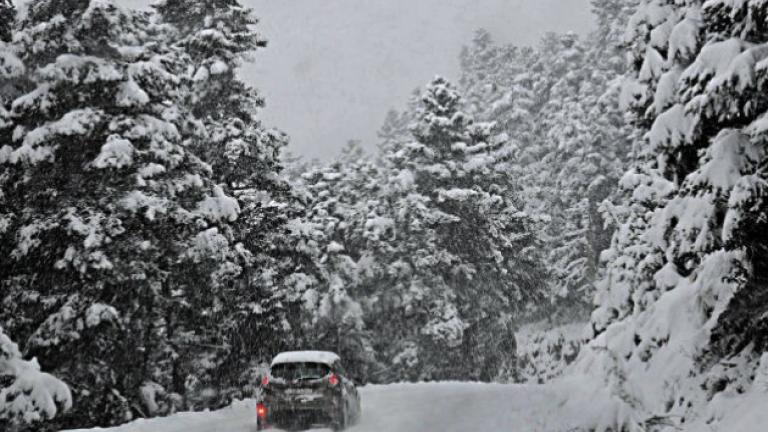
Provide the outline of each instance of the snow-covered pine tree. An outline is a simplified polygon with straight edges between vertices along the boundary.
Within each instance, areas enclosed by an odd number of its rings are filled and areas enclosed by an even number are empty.
[[[460,84],[467,100],[467,110],[479,120],[497,123],[498,128],[508,134],[515,151],[509,163],[510,176],[517,179],[522,191],[513,193],[522,198],[526,211],[546,221],[543,248],[546,252],[552,304],[543,306],[539,317],[556,322],[586,320],[598,272],[600,252],[608,246],[614,217],[603,200],[616,196],[620,179],[628,157],[632,129],[624,119],[624,111],[619,107],[621,75],[626,68],[622,39],[624,28],[636,2],[616,0],[596,0],[593,5],[599,27],[585,39],[572,35],[547,34],[536,49],[495,45],[487,31],[479,31],[470,46],[464,48],[461,55],[462,73]]]
[[[402,149],[386,157],[397,168],[381,198],[392,212],[381,211],[390,219],[393,228],[378,249],[388,267],[380,277],[390,288],[378,294],[373,315],[379,317],[383,337],[376,338],[383,346],[378,348],[394,365],[390,372],[396,376],[427,379],[461,378],[492,379],[499,370],[502,358],[514,358],[514,337],[509,327],[527,311],[529,306],[544,295],[542,267],[535,249],[537,240],[532,221],[511,198],[509,188],[514,187],[508,172],[510,149],[505,135],[494,135],[490,124],[476,123],[462,111],[462,99],[454,87],[442,78],[436,78],[424,91],[412,132],[414,139]]]
[[[633,417],[619,419],[638,428],[651,417],[667,417],[670,422],[688,423],[704,413],[703,408],[715,395],[727,399],[736,397],[750,385],[750,375],[765,348],[766,245],[768,196],[765,116],[768,106],[765,94],[768,33],[763,18],[768,12],[765,2],[716,0],[680,2],[644,0],[630,22],[632,82],[627,88],[637,125],[647,134],[635,147],[633,166],[621,180],[627,201],[619,208],[622,222],[605,257],[608,267],[599,289],[593,321],[596,336],[580,362],[586,371],[597,372],[614,383],[615,394],[631,405]],[[727,359],[736,356],[744,367],[734,367]],[[701,418],[714,428],[718,417]]]
[[[590,56],[598,62],[597,67],[602,70],[613,68],[615,75],[623,75],[627,69],[627,64],[625,56],[626,50],[625,34],[629,18],[633,15],[640,0],[591,0],[592,10],[596,23],[596,29],[590,36],[592,44]]]
[[[377,144],[378,150],[377,155],[382,156],[402,147],[410,138],[409,126],[412,116],[410,112],[399,112],[395,110],[390,110],[386,116],[383,124],[378,133],[379,142]],[[385,161],[379,161],[382,165]]]
[[[519,179],[526,210],[533,214],[546,214],[548,220],[546,242],[555,308],[543,314],[560,319],[584,318],[593,290],[592,285],[596,277],[599,253],[607,246],[609,237],[600,207],[602,201],[615,193],[628,148],[629,133],[618,105],[618,77],[624,64],[620,56],[616,29],[626,17],[631,4],[616,5],[609,1],[593,4],[599,16],[599,28],[585,41],[573,34],[545,36],[537,50],[507,46],[495,46],[487,32],[479,31],[471,46],[463,49],[461,87],[467,94],[469,111],[480,119],[494,122],[511,137],[516,148],[510,167],[510,175]]]
[[[184,65],[176,51],[166,45],[164,30],[151,23],[146,13],[127,10],[108,0],[41,0],[30,2],[12,47],[27,67],[31,90],[15,99],[1,130],[0,162],[4,209],[1,252],[11,264],[3,267],[0,323],[20,341],[23,354],[36,356],[42,367],[72,384],[75,408],[51,427],[107,425],[172,409],[180,403],[172,393],[167,401],[156,398],[173,386],[172,356],[185,339],[172,333],[175,309],[181,304],[196,301],[198,294],[175,282],[190,273],[189,261],[198,263],[199,275],[211,279],[202,269],[226,269],[237,273],[228,237],[228,223],[238,218],[238,204],[210,181],[210,168],[188,151],[189,135],[184,109],[179,107],[180,81],[177,73]]]
[[[316,241],[320,248],[319,262],[323,272],[323,283],[307,297],[307,307],[312,317],[307,333],[316,346],[334,351],[346,358],[348,372],[363,383],[370,379],[370,371],[376,361],[371,342],[373,338],[364,321],[366,311],[362,305],[368,301],[368,275],[372,273],[377,263],[371,261],[366,230],[368,209],[381,188],[381,178],[377,167],[371,162],[357,142],[350,141],[335,162],[323,167],[318,167],[303,175],[302,183],[311,197],[307,222],[314,227]]]
[[[70,391],[66,384],[54,377],[41,371],[36,360],[24,360],[17,344],[11,340],[0,324],[0,428],[8,430],[50,419],[59,413],[71,408],[72,398]],[[0,128],[9,125],[11,121],[9,109],[12,101],[20,92],[19,86],[26,73],[26,69],[13,48],[7,43],[11,41],[15,19],[15,8],[11,2],[3,0],[0,4]],[[3,210],[0,214],[0,241],[5,242],[13,216],[5,193],[0,188],[0,206]],[[2,265],[0,269],[0,280],[5,280],[11,273],[10,266]],[[10,173],[7,167],[0,167],[0,186]],[[1,301],[3,291],[0,291]]]
[[[237,69],[256,49],[266,46],[265,42],[253,28],[258,22],[251,9],[242,6],[238,0],[163,0],[153,5],[163,21],[176,29],[179,40],[175,43],[188,54],[190,63],[186,81],[186,104],[207,129],[205,134],[196,144],[195,150],[202,159],[211,165],[217,178],[230,189],[242,188],[244,183],[252,187],[258,179],[262,183],[276,181],[273,177],[280,169],[279,154],[286,141],[283,134],[263,127],[256,117],[258,111],[265,104],[257,91],[237,77]]]
[[[12,30],[15,20],[16,14],[16,10],[11,0],[0,0],[0,42],[11,42]]]
[[[13,4],[10,0],[0,0],[0,116],[7,114],[10,102],[14,99],[18,92],[17,88],[22,80],[22,75],[25,71],[15,52],[8,44],[11,42],[16,21],[16,10]]]
[[[482,29],[477,31],[472,44],[463,48],[460,57],[462,68],[462,74],[459,84],[466,101],[467,112],[479,120],[496,122],[499,128],[515,139],[519,146],[526,147],[533,141],[534,117],[538,109],[533,87],[535,81],[531,69],[538,57],[532,48],[520,48],[513,45],[496,45],[487,31]]]
[[[265,361],[298,335],[300,313],[296,313],[303,290],[312,285],[317,275],[313,275],[312,257],[294,248],[300,232],[285,235],[292,220],[299,216],[301,204],[281,173],[280,152],[288,140],[282,133],[265,128],[257,118],[258,110],[265,104],[257,91],[243,82],[237,75],[238,68],[257,49],[267,44],[253,29],[257,22],[251,10],[236,0],[202,0],[190,1],[164,0],[153,5],[163,22],[170,24],[177,32],[176,45],[188,54],[189,68],[184,80],[186,92],[185,104],[204,128],[191,148],[194,153],[211,166],[215,180],[239,200],[242,215],[235,225],[234,238],[243,245],[241,257],[244,269],[239,280],[231,286],[220,315],[215,320],[228,348],[218,353],[216,362],[206,361],[214,367],[195,375],[206,377],[196,385],[214,387],[223,393],[219,399],[223,402],[242,395],[238,388],[242,381],[255,380],[245,376],[255,363]]]
[[[625,63],[620,53],[622,43],[615,29],[625,26],[633,7],[631,2],[600,1],[593,4],[594,11],[598,11],[598,28],[581,44],[576,41],[564,44],[566,58],[575,47],[581,46],[579,55],[571,54],[577,65],[566,68],[570,72],[555,79],[550,91],[549,102],[545,105],[540,122],[546,130],[544,135],[546,154],[541,158],[542,164],[534,169],[544,170],[548,167],[552,173],[549,184],[546,178],[540,178],[548,194],[545,200],[548,204],[547,212],[553,217],[550,227],[550,261],[556,280],[556,295],[565,306],[563,313],[576,313],[583,318],[583,311],[591,302],[598,271],[600,253],[610,244],[610,215],[606,215],[602,204],[605,200],[616,196],[619,180],[629,156],[632,130],[619,103],[620,85]]]
[[[592,276],[588,270],[591,255],[597,257],[590,249],[587,229],[590,222],[590,201],[585,199],[587,185],[597,179],[597,169],[584,170],[586,157],[599,158],[599,153],[589,153],[589,146],[595,138],[592,134],[596,129],[588,123],[587,112],[596,102],[597,92],[591,82],[592,67],[586,65],[586,43],[573,33],[562,35],[549,34],[542,40],[539,59],[533,66],[537,79],[534,84],[537,100],[541,101],[541,110],[537,113],[534,145],[523,150],[527,164],[523,178],[527,190],[532,192],[533,202],[541,206],[536,210],[547,213],[551,221],[547,229],[547,246],[555,300],[564,299],[571,307],[589,298],[584,292]],[[572,167],[564,166],[570,162]]]
[[[0,378],[0,427],[8,431],[12,425],[35,423],[53,418],[58,413],[71,408],[72,398],[70,391],[66,384],[54,377],[41,371],[38,363],[34,360],[24,360],[17,346],[0,327]]]

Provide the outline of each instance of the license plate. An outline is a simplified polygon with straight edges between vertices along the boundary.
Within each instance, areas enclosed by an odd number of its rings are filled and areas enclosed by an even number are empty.
[[[313,393],[313,389],[301,388],[293,388],[291,389],[286,389],[286,394],[291,395],[304,395],[311,394]]]

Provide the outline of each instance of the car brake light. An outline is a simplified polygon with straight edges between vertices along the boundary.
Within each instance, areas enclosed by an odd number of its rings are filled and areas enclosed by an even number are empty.
[[[266,405],[262,402],[257,403],[257,416],[261,419],[266,419],[267,415],[267,409]]]
[[[339,379],[338,378],[335,374],[331,374],[329,378],[329,384],[330,382],[331,386],[335,386],[339,383]]]
[[[263,387],[265,387],[269,385],[269,378],[268,376],[264,376],[262,379],[261,383]]]

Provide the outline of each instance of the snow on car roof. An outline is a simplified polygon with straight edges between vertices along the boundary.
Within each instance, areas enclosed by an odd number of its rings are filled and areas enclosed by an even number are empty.
[[[331,365],[335,362],[340,360],[339,356],[333,352],[323,351],[292,351],[288,352],[283,352],[274,357],[271,364],[272,365],[287,363],[308,362],[321,363]]]

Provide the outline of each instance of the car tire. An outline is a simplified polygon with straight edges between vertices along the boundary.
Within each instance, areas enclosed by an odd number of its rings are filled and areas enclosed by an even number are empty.
[[[348,425],[348,410],[345,402],[342,406],[337,413],[336,419],[334,421],[332,427],[332,431],[337,432],[342,431],[346,429]]]

